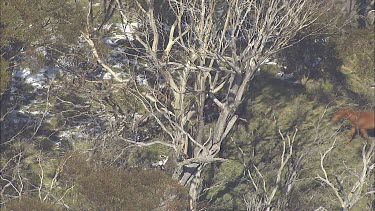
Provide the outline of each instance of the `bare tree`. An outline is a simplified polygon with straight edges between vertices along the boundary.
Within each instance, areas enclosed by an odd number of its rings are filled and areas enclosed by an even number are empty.
[[[246,205],[247,210],[271,210],[276,207],[277,210],[282,210],[286,208],[288,199],[294,185],[298,176],[298,172],[302,164],[302,160],[305,155],[304,153],[297,156],[293,149],[295,143],[298,130],[297,127],[291,137],[289,134],[284,135],[279,128],[278,131],[282,141],[282,148],[280,158],[280,165],[277,170],[276,176],[276,180],[271,182],[267,180],[262,172],[256,165],[248,166],[244,163],[246,169],[245,174],[249,181],[252,191],[244,196],[244,200]],[[245,158],[245,156],[241,148],[240,150]]]
[[[371,145],[364,145],[362,149],[362,165],[360,170],[358,171],[347,166],[345,168],[346,173],[342,174],[338,174],[337,172],[328,173],[324,164],[324,163],[327,156],[332,150],[335,147],[336,139],[332,142],[332,146],[323,153],[321,153],[320,163],[320,167],[323,175],[317,175],[317,179],[327,185],[328,185],[335,195],[343,211],[344,210],[348,210],[360,200],[367,196],[375,194],[375,189],[372,189],[371,178],[372,173],[371,173],[375,166],[375,164],[373,161],[375,145],[375,140],[372,141]],[[354,182],[348,184],[348,181],[352,178],[354,178]],[[365,191],[366,186],[369,190]]]
[[[172,0],[164,1],[166,18],[156,9],[157,5],[154,0],[134,1],[135,7],[127,5],[120,0],[116,0],[118,11],[123,24],[128,24],[133,31],[134,40],[124,47],[132,51],[131,56],[137,58],[138,67],[121,70],[134,75],[141,69],[152,82],[142,87],[132,85],[134,81],[119,77],[117,71],[101,57],[94,39],[93,27],[89,21],[83,36],[91,48],[93,55],[99,64],[112,75],[115,81],[123,84],[127,91],[140,101],[149,114],[156,120],[167,136],[164,140],[150,140],[168,146],[174,150],[177,160],[175,175],[182,184],[190,186],[190,209],[195,211],[202,187],[202,173],[206,164],[222,159],[216,158],[223,142],[232,129],[239,117],[238,107],[245,99],[248,87],[262,63],[274,54],[297,40],[292,40],[298,32],[310,26],[322,13],[330,8],[330,4],[311,0],[270,0],[266,1],[248,0],[219,1],[211,0],[192,1],[188,0]],[[131,26],[130,20],[136,20],[139,27]],[[90,10],[88,17],[92,16]]]
[[[3,185],[0,192],[1,198],[2,199],[0,203],[2,205],[13,199],[20,199],[28,194],[32,195],[36,191],[40,202],[51,200],[69,209],[69,206],[64,201],[65,196],[71,191],[73,187],[68,188],[65,192],[60,194],[57,187],[58,179],[66,160],[62,162],[50,169],[46,170],[48,164],[49,158],[40,151],[36,158],[36,162],[39,169],[27,174],[25,169],[32,164],[25,162],[25,158],[29,152],[20,149],[15,152],[14,156],[6,160],[5,165],[1,168],[0,181]],[[34,178],[39,178],[39,184],[31,176],[37,176]],[[53,178],[49,178],[48,173],[53,173]]]

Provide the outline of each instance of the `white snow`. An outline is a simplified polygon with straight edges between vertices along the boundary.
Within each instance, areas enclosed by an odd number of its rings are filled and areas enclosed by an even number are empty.
[[[111,73],[107,72],[106,72],[99,77],[104,80],[109,80],[113,78],[113,75]],[[125,74],[127,73],[123,73],[119,72],[120,73],[115,73],[115,75],[119,78],[123,79],[125,81],[130,80],[128,79],[129,77]]]
[[[149,85],[148,84],[147,76],[145,75],[138,75],[137,74],[136,79],[137,84],[145,86]]]
[[[37,47],[36,50],[36,52],[44,56],[47,56],[47,52],[46,47],[40,46],[42,47]]]
[[[287,74],[283,72],[278,72],[275,76],[275,77],[280,79],[283,80],[289,80],[293,78],[293,76],[294,78],[293,73]]]
[[[29,84],[35,88],[36,89],[40,89],[45,87],[46,83],[50,81],[54,81],[62,72],[61,70],[55,67],[44,67],[39,70],[39,71],[35,73],[31,72],[30,68],[15,68],[12,74],[12,80],[15,81],[22,81],[27,84]]]
[[[103,80],[108,80],[112,79],[112,75],[108,72],[106,72],[102,77]]]
[[[47,81],[47,79],[42,73],[38,73],[34,75],[31,75],[25,79],[25,83],[29,84],[35,88],[35,89],[39,89],[43,88],[43,87]]]
[[[31,74],[30,68],[19,69],[15,68],[12,74],[13,78],[19,78],[24,79]]]
[[[129,40],[127,41],[132,41],[136,38],[134,38],[135,29],[138,28],[139,24],[136,22],[132,22],[134,23],[124,23],[126,24],[118,23],[114,24],[115,26],[114,28],[118,30],[120,34],[118,34],[115,32],[112,33],[115,35],[111,36],[102,38],[102,41],[106,44],[113,47],[117,47],[119,42]],[[111,26],[113,25],[109,26],[107,27],[113,27]]]

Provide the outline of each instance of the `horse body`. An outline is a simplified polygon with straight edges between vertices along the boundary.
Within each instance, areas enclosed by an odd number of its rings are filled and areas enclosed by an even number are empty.
[[[367,129],[371,129],[375,128],[375,112],[373,111],[355,111],[351,109],[341,109],[337,112],[336,112],[332,118],[332,121],[336,121],[340,120],[344,118],[349,120],[351,123],[351,127],[348,143],[353,139],[354,133],[355,133],[357,129],[361,132],[366,140],[369,140]]]

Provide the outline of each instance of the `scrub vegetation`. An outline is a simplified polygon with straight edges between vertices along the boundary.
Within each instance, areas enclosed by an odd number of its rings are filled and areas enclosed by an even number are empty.
[[[352,142],[345,145],[351,124],[347,121],[336,123],[329,120],[337,110],[344,107],[356,110],[375,110],[374,49],[375,44],[373,15],[374,5],[367,1],[332,1],[302,0],[291,1],[217,0],[192,1],[188,0],[103,0],[62,1],[58,0],[1,0],[0,37],[1,146],[0,179],[1,210],[277,210],[370,210],[375,208],[375,130],[369,130],[370,140],[366,141],[357,131]]]

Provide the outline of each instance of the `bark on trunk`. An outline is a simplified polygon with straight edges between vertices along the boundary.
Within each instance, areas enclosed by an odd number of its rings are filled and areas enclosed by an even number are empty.
[[[191,211],[195,211],[197,210],[199,198],[202,191],[202,184],[203,180],[201,176],[203,171],[203,166],[199,166],[197,170],[195,175],[191,182],[190,189],[189,188],[190,202],[190,209]]]

